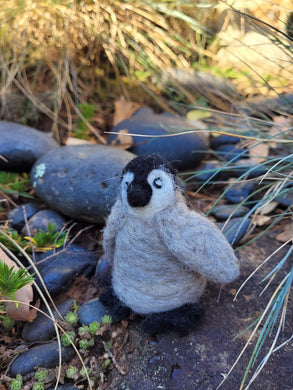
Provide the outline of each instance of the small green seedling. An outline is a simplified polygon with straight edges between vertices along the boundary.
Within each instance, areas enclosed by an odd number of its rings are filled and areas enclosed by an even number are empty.
[[[63,345],[67,347],[68,346],[69,346],[74,342],[75,338],[75,332],[71,331],[72,332],[67,332],[63,334],[61,338]]]
[[[21,390],[22,388],[22,382],[23,384],[22,376],[19,374],[17,374],[15,379],[12,379],[10,386],[10,390]]]
[[[112,317],[109,315],[104,315],[102,318],[102,324],[106,325],[110,325],[112,322]]]
[[[54,223],[49,223],[47,227],[48,231],[46,232],[41,229],[40,229],[34,237],[29,237],[27,236],[23,237],[27,240],[31,240],[31,241],[35,247],[35,250],[40,251],[47,251],[55,247],[57,248],[61,246],[65,243],[67,235],[66,231],[61,232],[55,231],[56,229],[56,224]]]
[[[88,328],[91,334],[95,335],[97,331],[100,327],[100,323],[96,321],[92,322],[91,324],[89,324]]]
[[[64,318],[67,323],[71,325],[76,325],[78,321],[78,316],[76,312],[69,311],[69,313],[68,311]]]

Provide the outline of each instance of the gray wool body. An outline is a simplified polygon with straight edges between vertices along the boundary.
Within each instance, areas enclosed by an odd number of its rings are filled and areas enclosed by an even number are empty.
[[[147,177],[149,184],[153,183],[160,178],[161,187],[152,189],[151,201],[145,207],[130,207],[125,192],[133,175],[125,174],[121,184],[121,193],[112,209],[104,231],[103,245],[106,257],[111,260],[113,265],[112,278],[113,289],[120,301],[137,313],[144,314],[163,312],[177,308],[187,303],[197,303],[206,285],[207,280],[217,283],[228,283],[239,277],[239,263],[232,248],[216,225],[200,214],[188,208],[180,189],[176,185],[174,178],[164,168],[153,170]],[[166,190],[162,196],[162,189]],[[159,195],[154,195],[157,190]]]

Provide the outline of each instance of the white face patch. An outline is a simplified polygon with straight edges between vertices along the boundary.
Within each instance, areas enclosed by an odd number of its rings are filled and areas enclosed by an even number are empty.
[[[124,174],[121,185],[121,195],[122,203],[125,208],[129,214],[145,218],[153,216],[154,214],[175,202],[176,192],[174,180],[172,176],[162,169],[153,169],[147,177],[147,181],[150,186],[152,190],[151,198],[149,202],[146,206],[142,207],[131,207],[128,202],[127,197],[127,189],[128,185],[134,180],[134,175],[131,171]]]
[[[123,176],[121,184],[121,198],[123,206],[128,210],[129,206],[127,198],[127,191],[128,185],[132,182],[134,178],[134,174],[131,172],[126,172]]]

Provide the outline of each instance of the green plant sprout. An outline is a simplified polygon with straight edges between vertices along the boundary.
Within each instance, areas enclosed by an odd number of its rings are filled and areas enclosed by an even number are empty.
[[[88,327],[89,330],[91,334],[95,335],[98,329],[100,329],[100,323],[96,321],[95,321],[91,323],[90,323]]]
[[[55,246],[57,248],[65,244],[66,239],[67,235],[66,231],[61,232],[55,231],[56,229],[56,224],[54,223],[49,223],[47,227],[48,231],[46,232],[41,229],[40,229],[34,237],[29,237],[27,236],[23,237],[27,240],[31,240],[37,251],[46,251],[51,249]]]
[[[112,321],[112,317],[109,315],[104,315],[102,318],[102,324],[107,325],[111,325]]]
[[[19,374],[17,374],[15,379],[12,379],[10,386],[10,390],[21,390],[22,388],[22,382],[23,384],[22,376]]]
[[[73,366],[70,366],[66,371],[66,376],[71,379],[72,378],[73,378],[77,375],[78,371],[77,367]]]
[[[78,316],[76,312],[69,311],[69,313],[68,311],[64,318],[67,323],[71,325],[76,325],[78,321]]]
[[[34,198],[33,196],[28,193],[32,188],[30,179],[27,173],[16,173],[12,172],[0,171],[0,179],[1,191],[9,195],[14,194],[29,198]]]
[[[3,228],[3,231],[11,238],[15,241],[25,250],[30,251],[30,247],[28,241],[21,236],[15,229],[5,228]],[[0,232],[0,242],[11,251],[15,251],[17,249],[16,248],[12,242]]]
[[[39,382],[44,382],[48,374],[48,370],[39,370],[41,371],[37,371],[35,374],[35,379]]]
[[[61,338],[63,345],[67,347],[68,346],[69,346],[74,342],[75,338],[75,332],[71,331],[69,332],[67,332],[63,334]]]

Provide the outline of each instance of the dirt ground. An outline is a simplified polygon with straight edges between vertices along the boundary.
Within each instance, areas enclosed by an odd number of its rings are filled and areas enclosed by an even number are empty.
[[[277,284],[277,279],[263,295],[259,295],[263,287],[260,283],[262,279],[273,266],[281,257],[281,253],[251,279],[241,292],[234,303],[233,299],[236,291],[251,271],[280,245],[275,239],[276,235],[283,230],[281,226],[251,245],[240,250],[239,255],[242,267],[242,276],[234,283],[224,287],[219,298],[219,289],[209,284],[201,302],[205,309],[205,318],[189,335],[181,337],[173,333],[164,334],[152,339],[141,331],[139,319],[130,324],[128,331],[128,342],[126,346],[124,363],[127,367],[126,375],[121,375],[115,368],[111,373],[111,377],[106,388],[114,390],[122,389],[137,390],[169,389],[188,390],[215,390],[232,365],[251,333],[247,332],[235,340],[234,338],[244,330],[257,318],[261,311],[265,307],[274,288]],[[250,387],[254,390],[293,390],[293,341],[274,354],[257,379]],[[225,390],[238,390],[254,344],[247,351],[244,356],[221,388]],[[290,300],[287,315],[286,326],[277,345],[292,336],[292,299]],[[272,340],[272,336],[266,344],[266,348]]]

